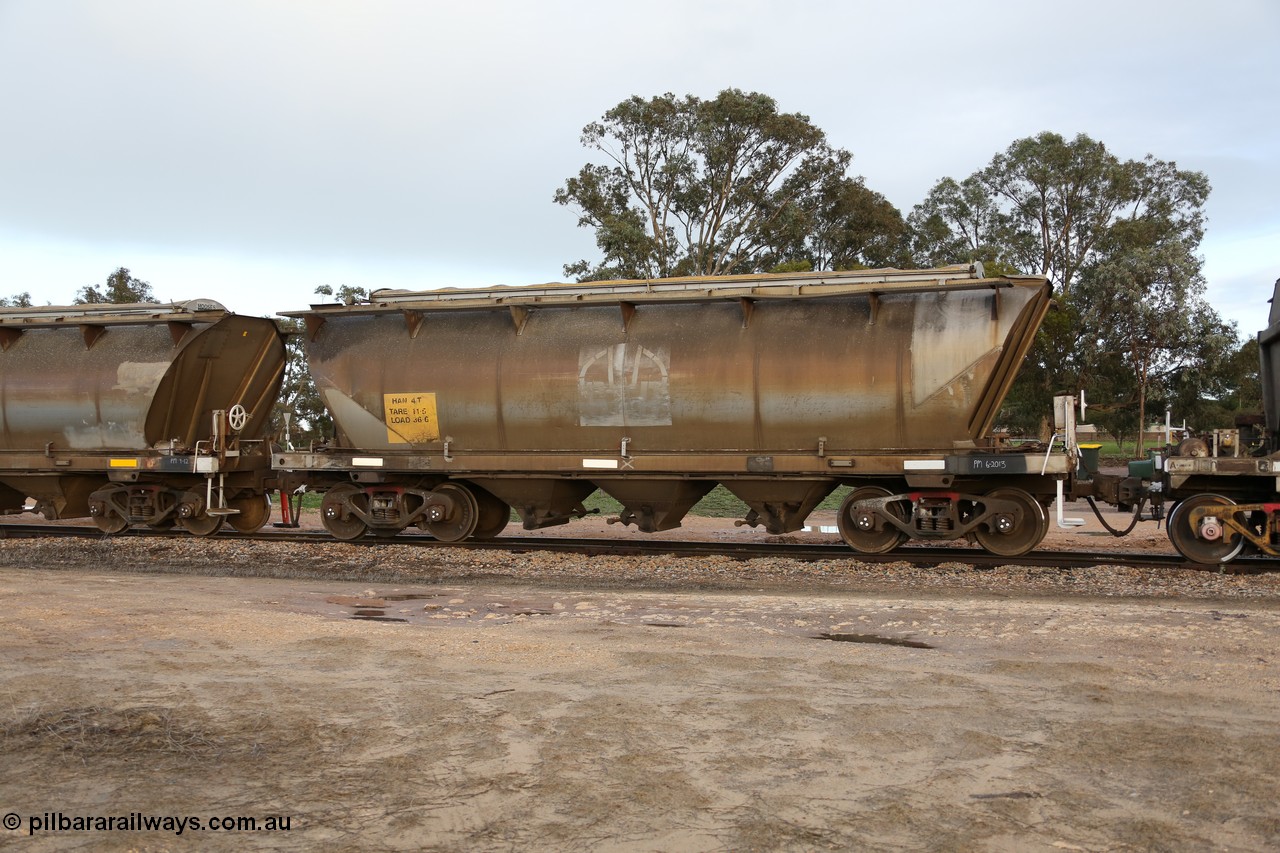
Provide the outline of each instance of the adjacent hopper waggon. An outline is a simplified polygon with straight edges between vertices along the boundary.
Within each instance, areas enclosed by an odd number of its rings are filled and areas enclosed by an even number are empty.
[[[1241,416],[1233,429],[1215,429],[1201,436],[1187,438],[1171,448],[1156,479],[1163,499],[1175,501],[1167,522],[1168,537],[1179,552],[1194,562],[1223,565],[1249,550],[1280,558],[1280,280],[1276,281],[1267,328],[1258,333],[1263,417]]]
[[[858,552],[884,552],[909,539],[971,539],[997,554],[1022,554],[1037,545],[1049,527],[1046,508],[1073,466],[1067,453],[1023,452],[991,438],[995,418],[1049,304],[1049,284],[1041,277],[987,277],[974,265],[930,270],[892,270],[606,282],[423,292],[377,291],[366,304],[320,305],[287,315],[303,319],[310,372],[334,419],[338,435],[330,447],[276,454],[272,465],[285,477],[323,491],[322,520],[334,537],[391,536],[413,524],[446,541],[493,536],[507,524],[513,509],[529,530],[559,524],[584,513],[583,500],[598,488],[623,505],[617,520],[648,532],[672,529],[698,500],[720,483],[747,505],[742,522],[778,534],[800,529],[813,509],[838,486],[852,487],[838,514],[841,535]]]
[[[267,440],[271,410],[278,393],[285,362],[283,339],[272,320],[234,315],[212,300],[173,303],[0,309],[0,513],[21,513],[28,498],[35,500],[34,509],[52,520],[90,516],[104,533],[114,533],[136,524],[164,530],[177,525],[199,536],[214,533],[226,519],[239,530],[257,530],[269,517],[270,446]]]

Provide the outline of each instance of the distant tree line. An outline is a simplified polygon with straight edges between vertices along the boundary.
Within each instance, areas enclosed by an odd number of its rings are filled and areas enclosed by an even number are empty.
[[[77,290],[72,303],[78,305],[95,304],[120,304],[155,303],[159,301],[154,295],[151,285],[133,276],[128,268],[119,267],[107,276],[104,285],[86,285]],[[0,298],[0,307],[34,307],[29,292],[23,292],[7,298]]]

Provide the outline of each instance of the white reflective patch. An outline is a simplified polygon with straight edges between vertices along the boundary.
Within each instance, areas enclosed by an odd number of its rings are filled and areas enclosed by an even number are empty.
[[[352,462],[353,466],[364,467],[381,467],[383,464],[383,459],[374,457],[353,457]]]
[[[602,459],[583,459],[583,467],[590,469],[617,469],[619,466],[618,460]]]
[[[941,470],[945,470],[946,466],[945,460],[905,460],[903,464],[904,470],[911,471]]]
[[[965,411],[976,403],[985,378],[994,366],[1010,333],[1012,322],[1022,314],[1009,298],[992,290],[946,291],[916,297],[911,343],[912,403],[919,408],[936,395],[944,395],[955,400],[947,404],[949,410]]]

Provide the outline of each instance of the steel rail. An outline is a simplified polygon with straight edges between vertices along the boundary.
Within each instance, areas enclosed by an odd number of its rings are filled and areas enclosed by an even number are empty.
[[[212,539],[287,544],[336,545],[343,544],[364,547],[404,546],[467,550],[570,553],[584,556],[645,557],[725,557],[737,560],[785,558],[803,562],[850,560],[870,564],[909,563],[920,568],[955,563],[981,568],[1017,566],[1069,569],[1103,565],[1142,568],[1168,568],[1239,573],[1280,571],[1280,561],[1255,557],[1242,558],[1220,567],[1190,562],[1178,555],[1123,551],[1035,551],[1017,558],[998,556],[976,548],[908,545],[886,554],[859,554],[843,544],[651,540],[647,541],[598,538],[560,538],[518,535],[453,543],[441,542],[427,535],[407,533],[391,538],[368,536],[348,542],[339,542],[321,530],[275,530],[249,534],[223,530]],[[0,538],[76,537],[96,539],[171,538],[175,541],[190,537],[184,533],[131,528],[114,536],[105,536],[93,526],[77,525],[0,523]]]

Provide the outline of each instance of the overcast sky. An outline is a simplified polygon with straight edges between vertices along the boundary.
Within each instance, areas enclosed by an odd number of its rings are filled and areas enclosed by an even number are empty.
[[[1215,304],[1247,334],[1262,328],[1273,281],[1280,275],[1280,18],[1278,0],[1075,0],[1071,2],[884,0],[715,0],[456,2],[277,0],[0,0],[0,297],[28,290],[37,303],[66,304],[78,289],[125,265],[165,300],[212,296],[239,313],[266,314],[305,307],[319,284],[420,288],[557,281],[566,262],[598,258],[592,237],[551,195],[590,158],[578,140],[582,127],[630,95],[691,94],[708,99],[730,86],[771,95],[783,112],[802,112],[854,157],[853,171],[907,214],[941,177],[966,178],[1015,140],[1044,131],[1091,135],[1123,159],[1152,155],[1207,174],[1212,183],[1204,268]]]

